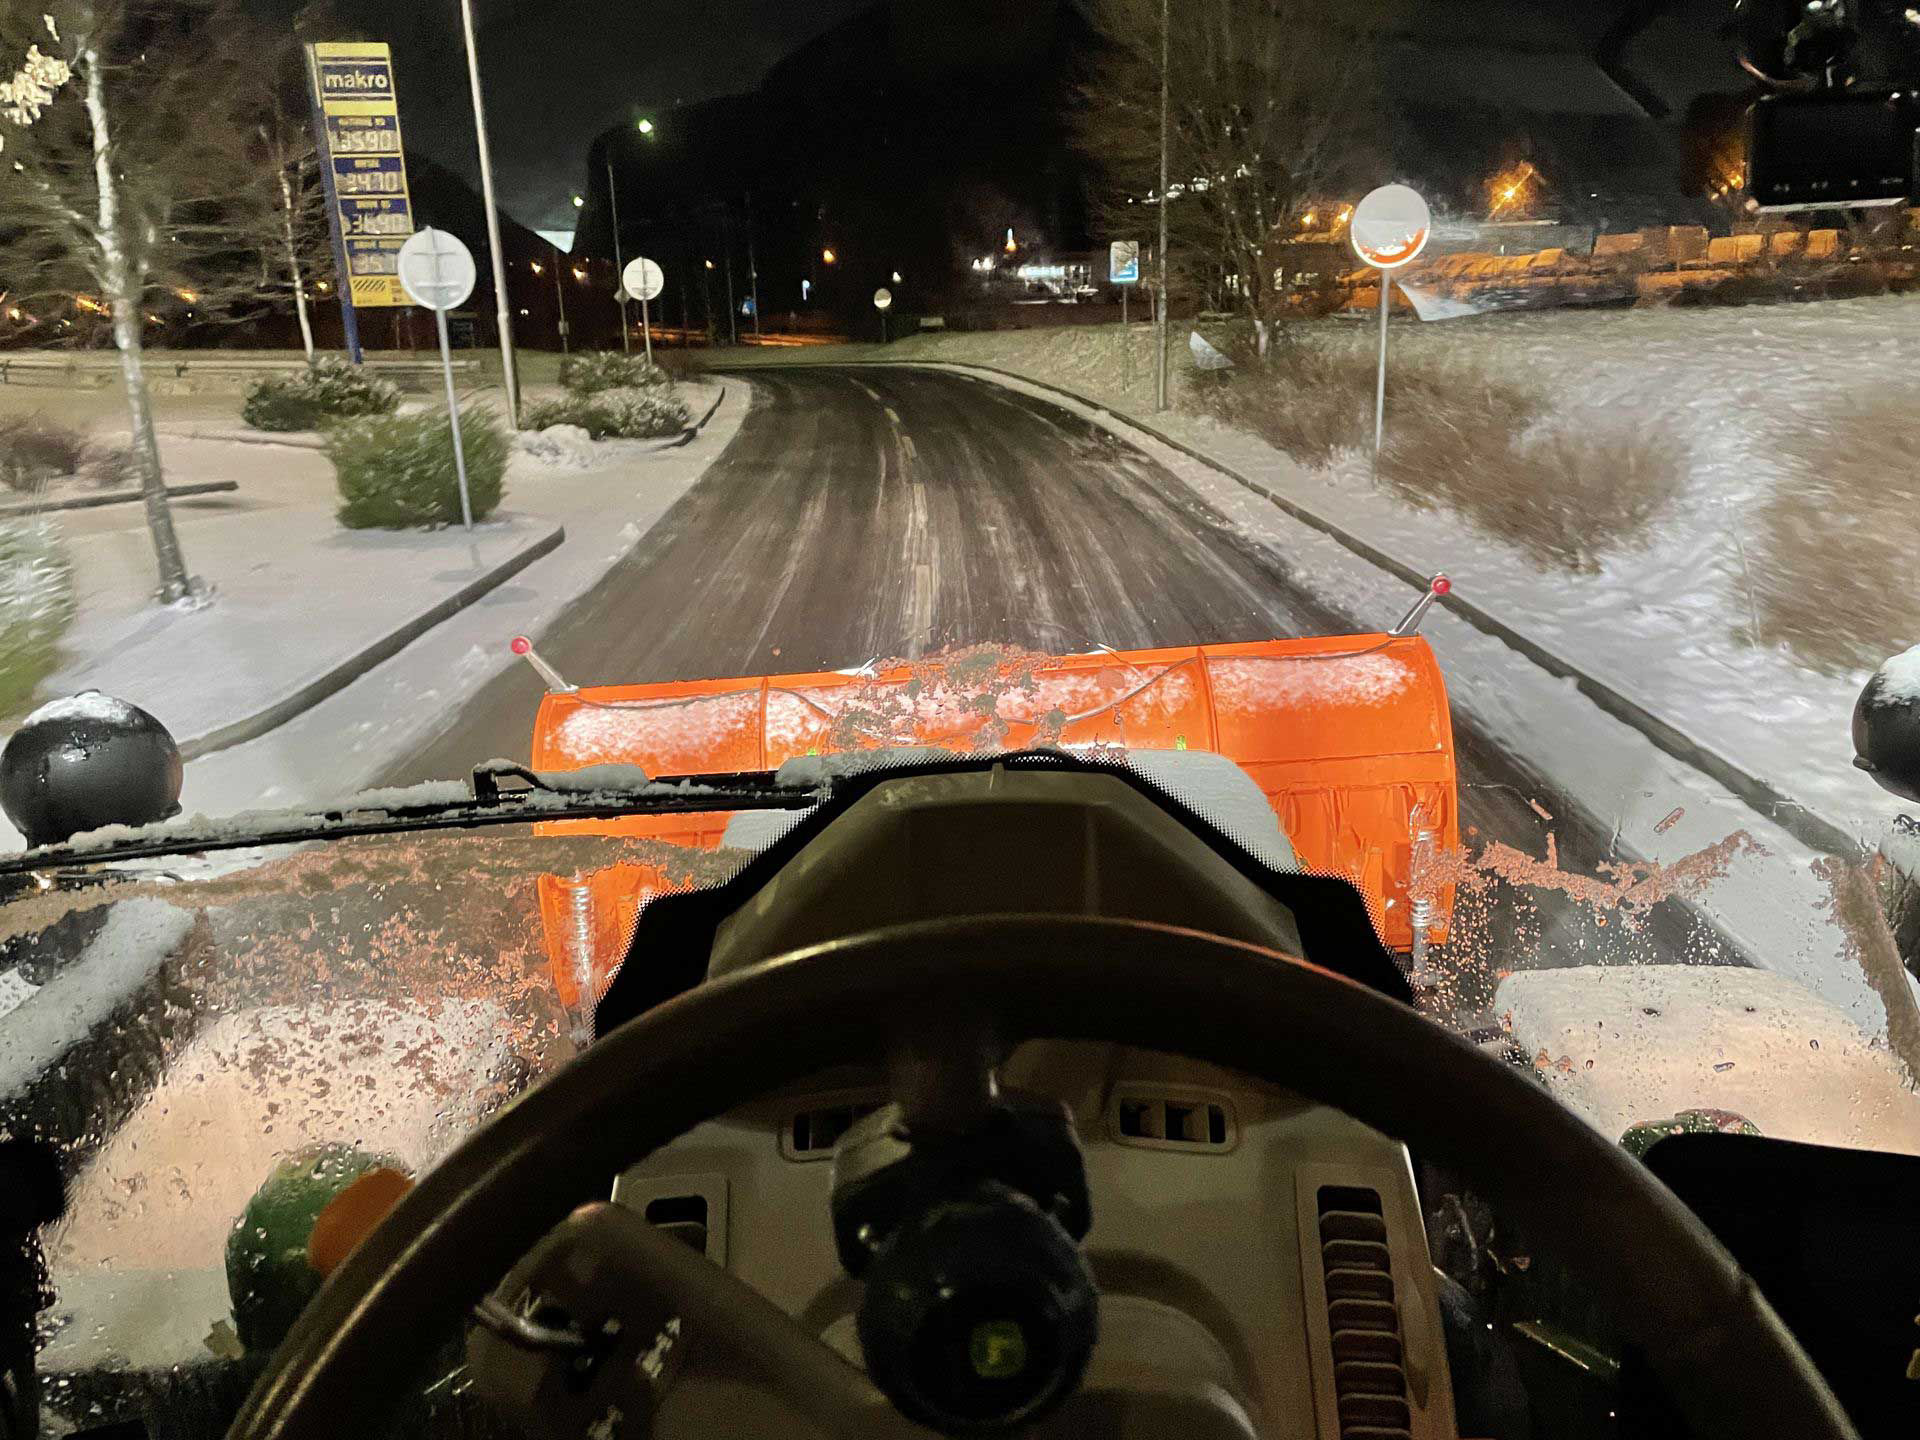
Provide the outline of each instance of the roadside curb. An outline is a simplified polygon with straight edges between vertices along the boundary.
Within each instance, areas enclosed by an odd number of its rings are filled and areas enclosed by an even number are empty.
[[[256,432],[240,429],[181,429],[163,428],[158,432],[164,436],[177,439],[297,448],[319,451],[324,448],[324,438],[317,432]]]
[[[655,451],[682,448],[692,443],[718,411],[726,397],[727,388],[723,385],[718,396],[702,417],[691,425],[677,438],[651,448]]]
[[[1730,759],[1695,740],[1604,681],[1557,654],[1455,591],[1443,602],[1447,610],[1557,678],[1572,681],[1577,690],[1610,717],[1633,728],[1666,755],[1702,773],[1801,843],[1823,853],[1850,855],[1859,852],[1861,842]],[[873,366],[948,370],[979,375],[995,382],[1010,380],[1058,395],[1196,461],[1273,504],[1291,518],[1326,536],[1364,561],[1419,590],[1426,590],[1431,575],[1394,557],[1368,541],[1210,455],[1112,407],[1061,386],[993,366],[964,361],[930,360],[798,360],[758,364],[740,369]]]
[[[62,499],[23,502],[0,506],[0,519],[13,518],[82,509],[100,508],[116,504],[139,502],[146,497],[140,489],[99,493]],[[217,481],[165,487],[164,494],[168,500],[239,491],[238,481]]]
[[[564,526],[554,525],[497,565],[426,610],[415,615],[287,697],[245,718],[179,743],[182,761],[191,761],[256,739],[312,708],[370,672],[430,630],[472,604],[562,544],[567,536]]]

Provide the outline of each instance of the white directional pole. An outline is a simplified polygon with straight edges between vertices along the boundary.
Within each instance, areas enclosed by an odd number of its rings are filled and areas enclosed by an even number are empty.
[[[396,260],[400,284],[412,300],[435,311],[464,528],[473,531],[473,516],[453,370],[447,312],[465,302],[471,294],[478,274],[471,252],[457,237],[429,228],[416,232],[403,246]]]
[[[1361,260],[1376,271],[1380,285],[1378,362],[1376,386],[1376,421],[1373,451],[1373,474],[1377,482],[1384,441],[1384,410],[1392,272],[1411,263],[1424,250],[1431,232],[1431,211],[1422,197],[1408,186],[1394,184],[1380,187],[1366,195],[1352,211],[1348,240]]]
[[[661,294],[664,283],[664,274],[657,264],[645,256],[638,256],[628,263],[622,274],[621,281],[625,293],[640,297],[643,310],[643,330],[646,358],[652,363],[650,301]]]
[[[450,340],[445,310],[435,310],[437,329],[442,356],[449,417],[455,458],[464,528],[470,533],[473,528],[473,519],[456,391],[453,377]]]
[[[1378,365],[1376,395],[1376,424],[1373,450],[1375,478],[1377,479],[1379,459],[1384,437],[1384,407],[1388,344],[1391,278],[1383,269],[1379,272],[1380,284]]]

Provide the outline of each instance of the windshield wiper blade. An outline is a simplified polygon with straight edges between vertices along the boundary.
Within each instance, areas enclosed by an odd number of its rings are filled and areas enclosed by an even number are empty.
[[[275,811],[253,811],[218,820],[197,816],[135,827],[109,826],[24,852],[0,856],[0,875],[25,874],[60,867],[353,837],[552,821],[748,810],[802,810],[819,804],[831,782],[826,776],[782,779],[773,772],[681,776],[655,780],[632,765],[604,765],[567,772],[538,772],[510,761],[494,760],[475,768],[470,782],[438,782],[361,792],[332,804]]]

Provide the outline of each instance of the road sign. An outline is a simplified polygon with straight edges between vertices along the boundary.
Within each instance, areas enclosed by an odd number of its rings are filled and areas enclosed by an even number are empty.
[[[873,298],[873,302],[877,310],[885,311],[891,307],[893,300],[891,291],[883,287],[876,290]]]
[[[396,267],[399,281],[413,301],[434,311],[443,364],[448,409],[464,525],[470,533],[474,526],[453,371],[447,312],[470,297],[476,278],[476,266],[469,248],[456,237],[429,227],[410,237],[399,252]]]
[[[1350,223],[1350,241],[1356,253],[1366,264],[1380,271],[1379,334],[1373,474],[1377,482],[1384,439],[1384,410],[1388,353],[1388,331],[1392,282],[1388,272],[1411,263],[1424,250],[1431,233],[1431,213],[1424,199],[1411,187],[1394,184],[1373,189],[1354,209]]]
[[[389,45],[382,43],[327,43],[308,46],[311,77],[320,117],[323,179],[338,241],[337,258],[347,272],[342,278],[345,295],[356,307],[404,306],[409,302],[397,277],[397,255],[405,239],[414,232]]]
[[[647,301],[657,298],[664,288],[664,274],[662,268],[652,259],[637,257],[626,266],[622,276],[622,287],[629,297]]]
[[[1410,263],[1424,250],[1431,232],[1431,213],[1425,200],[1409,186],[1395,184],[1373,189],[1354,209],[1350,224],[1350,240],[1357,255],[1368,265],[1381,270],[1394,269]]]
[[[1134,285],[1140,282],[1140,241],[1115,241],[1110,244],[1109,267],[1110,282],[1119,285]]]
[[[419,305],[442,312],[456,308],[467,300],[473,291],[477,276],[476,264],[468,247],[455,236],[429,227],[414,234],[401,248],[398,259],[398,277],[408,296]]]

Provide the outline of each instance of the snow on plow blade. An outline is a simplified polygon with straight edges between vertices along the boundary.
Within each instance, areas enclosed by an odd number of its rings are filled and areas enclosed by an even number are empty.
[[[899,746],[933,746],[969,753],[1037,747],[1212,751],[1233,760],[1266,795],[1304,870],[1347,877],[1359,885],[1383,942],[1401,954],[1415,949],[1416,914],[1429,943],[1445,940],[1452,886],[1415,885],[1416,870],[1458,845],[1454,751],[1443,677],[1425,639],[1374,634],[1057,656],[985,646],[874,670],[603,687],[547,693],[538,712],[530,758],[536,770],[567,770],[604,763],[637,763],[653,778],[773,769],[795,757]],[[639,907],[654,895],[694,882],[680,856],[721,846],[730,816],[694,815],[549,824],[543,831],[619,835],[679,848],[582,876],[541,878],[540,897],[556,983],[568,1006],[594,1001],[626,951]]]

